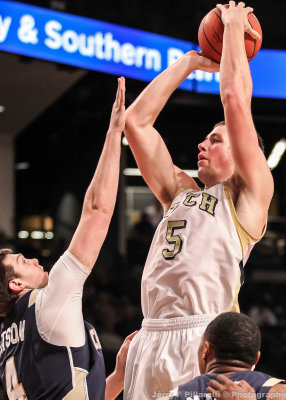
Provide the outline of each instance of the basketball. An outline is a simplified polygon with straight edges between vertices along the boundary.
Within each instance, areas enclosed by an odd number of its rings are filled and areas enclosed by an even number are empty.
[[[218,8],[214,8],[203,18],[200,24],[198,34],[198,39],[199,45],[202,51],[202,55],[220,63],[222,51],[223,38],[224,26],[221,20],[221,12]],[[248,61],[252,60],[256,55],[261,47],[262,39],[262,32],[260,24],[258,20],[253,13],[249,13],[248,18],[249,22],[252,28],[260,34],[261,38],[256,40],[251,37],[248,33],[245,33],[245,45]],[[230,7],[227,5],[223,5],[227,8]]]

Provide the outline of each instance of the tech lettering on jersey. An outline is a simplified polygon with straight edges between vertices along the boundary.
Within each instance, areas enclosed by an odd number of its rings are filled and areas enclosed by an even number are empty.
[[[0,355],[1,357],[2,353],[12,345],[16,344],[20,341],[24,341],[25,321],[26,320],[21,320],[19,323],[19,327],[14,321],[11,326],[1,333],[1,338],[0,351]]]
[[[200,192],[202,193],[187,193],[185,198],[182,204],[188,207],[193,207],[197,205],[198,203],[197,199],[201,196],[201,200],[199,205],[199,209],[213,216],[215,216],[215,209],[218,202],[218,199],[212,195],[209,194],[205,192]],[[175,203],[170,206],[169,212],[168,210],[167,214],[163,217],[165,218],[171,215],[176,209],[179,205],[181,203]]]

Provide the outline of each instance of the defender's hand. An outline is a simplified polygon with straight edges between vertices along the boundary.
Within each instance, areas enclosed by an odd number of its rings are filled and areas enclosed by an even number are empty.
[[[228,24],[226,23],[234,24],[238,23],[243,25],[244,29],[244,32],[248,33],[253,39],[260,39],[260,34],[253,29],[250,24],[248,20],[248,14],[253,12],[253,8],[249,7],[245,7],[245,3],[240,1],[236,7],[235,1],[229,1],[229,8],[227,8],[221,4],[217,4],[217,8],[221,11],[221,19],[224,25]]]
[[[130,344],[130,343],[133,338],[138,332],[139,331],[136,331],[126,337],[119,351],[118,352],[116,359],[115,374],[117,375],[118,379],[124,379],[126,362],[128,351]]]
[[[114,102],[111,115],[109,129],[110,130],[118,132],[123,132],[125,125],[125,81],[124,77],[120,77],[119,79],[118,77],[118,85],[115,102]]]

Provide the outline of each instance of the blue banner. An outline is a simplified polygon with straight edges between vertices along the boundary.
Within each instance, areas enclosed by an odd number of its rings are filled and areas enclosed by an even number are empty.
[[[161,72],[189,50],[198,48],[197,44],[100,21],[67,14],[11,1],[0,1],[0,50],[84,68],[146,81],[150,81]],[[286,64],[286,51],[270,50],[261,50],[250,64],[254,83],[254,96],[286,98],[286,80],[284,71]],[[201,93],[219,93],[219,74],[212,74],[200,71],[195,71],[181,84],[180,88]]]

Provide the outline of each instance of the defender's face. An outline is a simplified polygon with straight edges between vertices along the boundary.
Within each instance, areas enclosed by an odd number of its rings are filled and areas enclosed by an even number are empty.
[[[206,139],[198,145],[200,152],[198,155],[198,178],[208,187],[220,183],[230,178],[234,172],[234,164],[231,152],[229,140],[226,127],[225,125],[219,125],[206,137]]]
[[[28,289],[35,289],[42,288],[46,286],[48,282],[48,273],[44,271],[42,266],[40,266],[37,259],[28,259],[24,257],[21,253],[17,254],[7,254],[4,260],[3,265],[11,265],[14,269],[15,277],[13,280],[18,282],[23,285]]]

